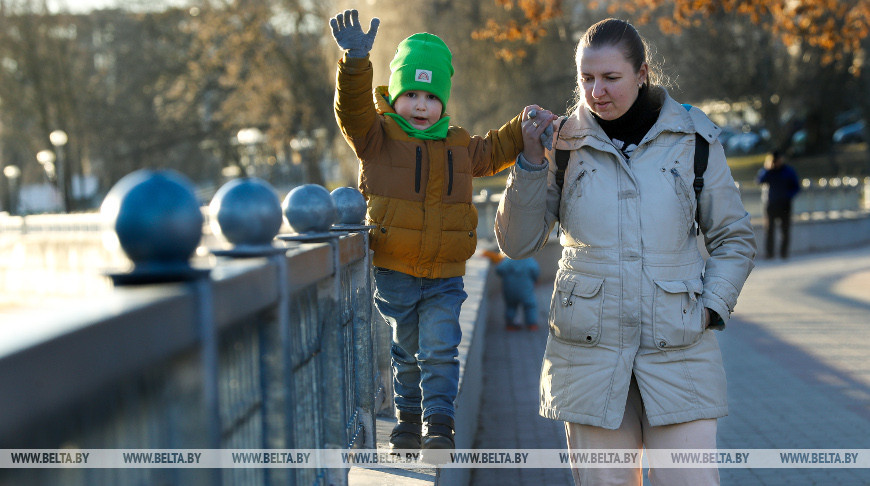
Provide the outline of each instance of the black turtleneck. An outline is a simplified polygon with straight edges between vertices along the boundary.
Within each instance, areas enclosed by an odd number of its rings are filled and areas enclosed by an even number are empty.
[[[662,104],[651,95],[649,86],[645,84],[639,90],[638,97],[626,113],[614,120],[605,120],[593,113],[592,114],[607,135],[626,156],[630,157],[633,151],[657,120]]]

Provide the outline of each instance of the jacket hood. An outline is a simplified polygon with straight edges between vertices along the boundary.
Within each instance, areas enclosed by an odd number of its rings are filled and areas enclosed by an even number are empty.
[[[377,86],[374,91],[375,107],[378,114],[391,113],[395,113],[395,111],[388,101],[389,97],[388,86]]]

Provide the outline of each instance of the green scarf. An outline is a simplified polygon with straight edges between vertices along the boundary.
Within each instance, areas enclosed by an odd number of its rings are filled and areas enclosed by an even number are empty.
[[[432,140],[445,139],[449,128],[449,116],[444,116],[438,120],[435,124],[424,130],[420,130],[414,127],[405,119],[396,113],[383,113],[387,116],[393,118],[406,133],[412,137],[424,140]]]

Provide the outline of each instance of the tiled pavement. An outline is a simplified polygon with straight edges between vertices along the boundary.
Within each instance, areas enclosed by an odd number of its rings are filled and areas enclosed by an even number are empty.
[[[787,261],[759,261],[745,287],[728,329],[718,335],[727,372],[730,415],[719,421],[719,447],[729,449],[836,449],[870,449],[870,247],[852,250],[795,257]],[[486,338],[484,387],[476,448],[565,448],[563,424],[537,416],[538,375],[547,332],[545,326],[535,332],[505,332],[501,316],[501,304],[494,298]],[[870,485],[870,469],[722,469],[720,473],[722,485]],[[472,474],[472,486],[572,485],[569,471],[560,469],[478,469]],[[547,312],[552,283],[542,283],[538,289],[541,314]]]
[[[484,379],[475,448],[508,449],[555,449],[566,448],[563,423],[544,418],[538,415],[538,381],[547,334],[546,316],[552,291],[552,282],[538,284],[536,289],[539,303],[540,325],[537,331],[522,330],[509,332],[504,330],[503,304],[496,292],[491,300],[483,360],[485,368]],[[492,468],[474,470],[470,482],[472,486],[551,485],[571,485],[571,475],[569,469],[512,469]]]
[[[719,422],[719,446],[723,448],[870,449],[870,247],[847,251],[796,257],[785,262],[760,261],[743,290],[735,315],[737,319],[719,336],[727,371],[730,415]],[[870,485],[870,469],[723,469],[720,473],[723,484]]]

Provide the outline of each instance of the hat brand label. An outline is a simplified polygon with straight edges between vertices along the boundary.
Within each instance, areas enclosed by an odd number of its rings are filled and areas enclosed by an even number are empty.
[[[432,72],[429,70],[416,69],[415,81],[419,82],[430,83],[432,82]]]

